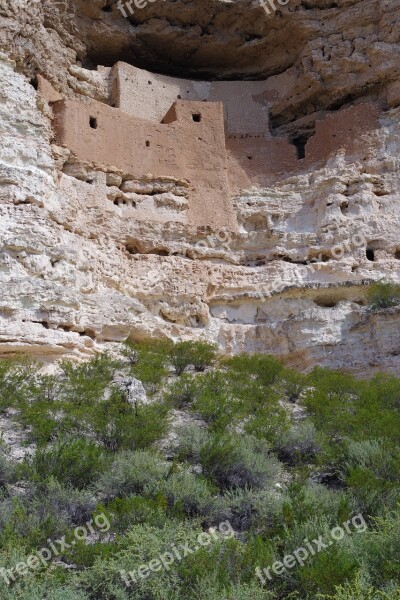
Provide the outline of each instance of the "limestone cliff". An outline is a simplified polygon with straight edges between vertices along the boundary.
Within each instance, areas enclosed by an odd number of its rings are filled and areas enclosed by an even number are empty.
[[[207,338],[217,341],[226,352],[255,351],[275,354],[304,370],[318,363],[366,374],[377,368],[398,371],[400,363],[400,310],[372,311],[365,305],[367,283],[384,278],[400,281],[400,76],[400,1],[362,0],[291,0],[268,16],[257,1],[152,2],[125,18],[115,2],[103,0],[0,0],[0,241],[0,353],[26,351],[48,360],[65,355],[84,356],[129,337]],[[118,61],[158,74],[194,80],[193,90],[207,82],[242,82],[243,90],[260,89],[252,95],[268,112],[265,135],[258,138],[233,134],[226,137],[226,171],[229,180],[207,181],[211,212],[225,205],[234,215],[222,224],[200,211],[190,217],[191,198],[185,191],[186,182],[173,173],[145,174],[139,179],[109,165],[77,159],[56,136],[54,105],[63,99],[84,104],[97,102],[107,110],[120,110],[114,100],[112,68]],[[145,201],[139,217],[132,205]],[[179,151],[172,148],[164,163]]]

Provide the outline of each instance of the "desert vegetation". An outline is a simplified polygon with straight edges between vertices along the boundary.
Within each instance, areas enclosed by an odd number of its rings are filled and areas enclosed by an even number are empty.
[[[3,427],[19,436],[21,448],[18,457],[5,436],[0,445],[0,566],[8,570],[26,561],[28,556],[63,536],[71,542],[74,529],[103,514],[111,525],[106,531],[96,530],[85,540],[69,545],[48,563],[10,581],[0,578],[0,597],[5,600],[262,600],[272,599],[389,600],[400,599],[400,446],[400,380],[382,373],[365,382],[351,376],[318,368],[306,376],[286,368],[273,358],[261,355],[220,358],[214,347],[204,342],[128,344],[119,359],[103,354],[84,364],[62,363],[57,374],[43,375],[38,365],[24,358],[0,362],[0,415]],[[303,540],[323,535],[360,513],[369,527],[345,538],[263,584],[255,575],[256,568],[269,566],[302,545]],[[180,542],[193,543],[197,535],[228,520],[236,534],[229,539],[220,539],[128,587],[121,577],[121,571],[134,571]],[[135,401],[121,382],[142,381],[147,399]]]

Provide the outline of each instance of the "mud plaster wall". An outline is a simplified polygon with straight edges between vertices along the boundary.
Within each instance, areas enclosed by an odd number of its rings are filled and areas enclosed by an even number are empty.
[[[112,104],[124,112],[140,118],[156,122],[160,122],[172,104],[177,100],[204,101],[212,102],[219,101],[223,102],[225,126],[227,132],[231,134],[255,134],[266,135],[268,131],[268,112],[266,102],[263,95],[266,87],[266,82],[223,81],[214,82],[187,80],[155,74],[148,71],[139,69],[126,63],[119,62],[112,68]]]
[[[379,120],[380,108],[374,104],[359,104],[338,112],[327,115],[323,120],[316,122],[316,131],[314,136],[310,137],[305,146],[305,158],[299,160],[295,146],[291,144],[287,138],[269,136],[264,137],[250,136],[229,136],[226,141],[228,154],[229,168],[229,178],[232,192],[236,192],[250,185],[267,185],[285,175],[287,176],[323,166],[331,156],[340,151],[344,151],[347,157],[355,156],[362,157],[368,144],[366,137],[372,131],[379,128]]]
[[[68,148],[79,161],[90,163],[104,168],[112,166],[136,180],[150,175],[155,178],[172,177],[190,182],[189,197],[188,223],[195,226],[210,225],[216,228],[236,229],[236,219],[229,193],[222,103],[177,102],[168,123],[156,124],[133,117],[106,105],[95,101],[85,103],[69,100],[54,103],[54,124],[57,143]]]

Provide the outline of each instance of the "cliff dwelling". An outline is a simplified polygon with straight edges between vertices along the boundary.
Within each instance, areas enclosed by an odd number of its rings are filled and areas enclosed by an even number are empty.
[[[149,72],[119,61],[112,69],[102,67],[99,71],[107,82],[110,92],[108,104],[91,99],[73,100],[59,97],[44,78],[39,77],[39,91],[53,107],[56,143],[71,151],[63,172],[78,177],[91,184],[99,182],[99,178],[82,175],[86,166],[106,176],[101,181],[108,186],[107,196],[118,210],[136,219],[167,221],[171,219],[195,226],[207,226],[235,230],[237,226],[232,200],[240,191],[269,185],[295,174],[319,168],[340,151],[346,156],[362,153],[365,135],[378,127],[379,107],[373,103],[359,103],[339,111],[324,114],[315,124],[314,133],[307,138],[272,135],[270,130],[268,99],[279,94],[279,80],[273,89],[271,81],[200,81],[181,79]]]

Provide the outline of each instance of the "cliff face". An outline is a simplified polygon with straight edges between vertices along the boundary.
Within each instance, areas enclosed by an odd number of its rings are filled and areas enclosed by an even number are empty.
[[[227,352],[255,351],[275,354],[304,370],[318,364],[367,374],[375,369],[398,370],[400,359],[399,310],[371,312],[364,301],[368,282],[383,278],[400,280],[400,173],[400,1],[346,0],[337,4],[322,0],[293,0],[269,15],[255,2],[152,2],[125,18],[115,2],[0,0],[0,243],[0,353],[26,351],[48,360],[65,355],[83,356],[125,339],[161,336],[215,339]],[[113,104],[111,68],[118,60],[171,76],[216,80],[260,80],[260,100],[269,112],[268,149],[245,138],[226,138],[235,226],[200,225],[182,216],[185,197],[166,180],[142,179],[120,190],[123,175],[98,165],[71,160],[70,150],[54,138],[54,112],[45,98]],[[157,184],[160,200],[139,218],[122,203],[128,194],[153,194]],[[252,156],[243,173],[237,169],[238,156]],[[271,177],[264,165],[272,159],[279,163]],[[276,151],[281,139],[286,144],[281,155]],[[44,93],[45,80],[55,88]]]

